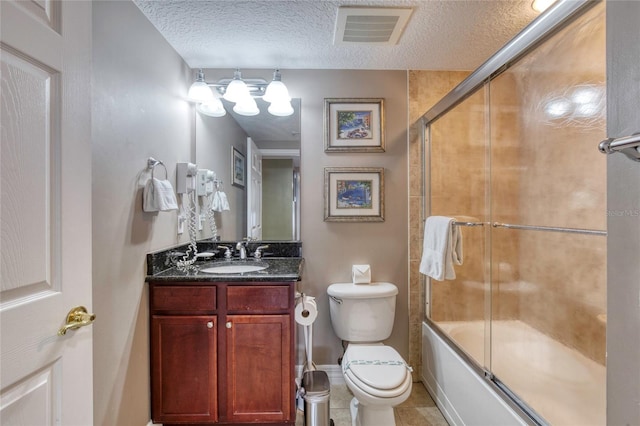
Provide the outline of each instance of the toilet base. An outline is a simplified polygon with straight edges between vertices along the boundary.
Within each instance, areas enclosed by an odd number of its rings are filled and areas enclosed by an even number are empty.
[[[351,401],[350,406],[350,410],[352,422],[352,426],[396,426],[393,407],[387,406],[378,406],[372,405],[366,406],[362,404],[354,397]]]

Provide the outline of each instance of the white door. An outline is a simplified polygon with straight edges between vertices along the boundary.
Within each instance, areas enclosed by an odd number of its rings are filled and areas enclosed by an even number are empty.
[[[260,240],[262,239],[262,154],[251,138],[247,138],[247,156],[250,162],[247,178],[248,185],[247,192],[247,233],[249,238]]]
[[[0,424],[5,425],[87,425],[93,424],[92,337],[91,326],[69,331],[63,336],[57,335],[72,307],[83,305],[91,312],[91,85],[91,3],[83,1],[24,1],[2,0],[0,4],[1,126],[0,178]],[[90,323],[90,316],[78,316],[79,320]]]

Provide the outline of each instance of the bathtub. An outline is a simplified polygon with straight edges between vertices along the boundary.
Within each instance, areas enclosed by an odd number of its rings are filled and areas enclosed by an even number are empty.
[[[492,373],[552,425],[606,425],[605,403],[606,375],[605,367],[585,357],[580,353],[563,345],[524,323],[515,321],[493,321],[491,325],[493,334],[492,351]],[[524,413],[502,398],[494,385],[486,380],[457,353],[427,323],[423,323],[423,381],[450,424],[500,425],[527,424]],[[480,364],[489,365],[485,358],[484,334],[485,324],[482,320],[465,322],[438,322],[440,329],[453,339],[468,355]]]

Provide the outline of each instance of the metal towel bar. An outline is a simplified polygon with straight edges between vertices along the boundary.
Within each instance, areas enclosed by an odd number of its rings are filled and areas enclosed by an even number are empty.
[[[481,226],[485,225],[485,222],[470,222],[458,221],[454,221],[453,224],[457,226],[463,226],[472,227]]]
[[[606,236],[607,232],[605,231],[575,228],[550,227],[546,226],[520,225],[495,222],[490,224],[495,228],[503,228],[521,230],[534,230],[541,231],[560,232],[582,234],[591,235]],[[457,226],[461,226],[474,227],[489,224],[488,222],[472,222],[456,221],[452,223]]]
[[[498,228],[498,227],[503,228],[522,230],[532,230],[543,231],[560,232],[593,235],[606,236],[608,232],[604,231],[594,230],[574,228],[549,227],[545,226],[519,225],[509,224],[494,222],[491,226]]]
[[[624,154],[629,158],[634,161],[640,162],[640,132],[630,136],[618,138],[610,138],[600,142],[599,147],[600,152],[607,154],[615,152],[620,152]]]

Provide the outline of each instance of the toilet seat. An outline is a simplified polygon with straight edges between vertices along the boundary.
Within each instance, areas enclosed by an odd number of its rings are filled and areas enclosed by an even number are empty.
[[[345,354],[342,361],[343,373],[351,382],[369,395],[382,398],[393,398],[402,394],[410,387],[412,380],[410,368],[393,347],[382,345],[350,345]]]

